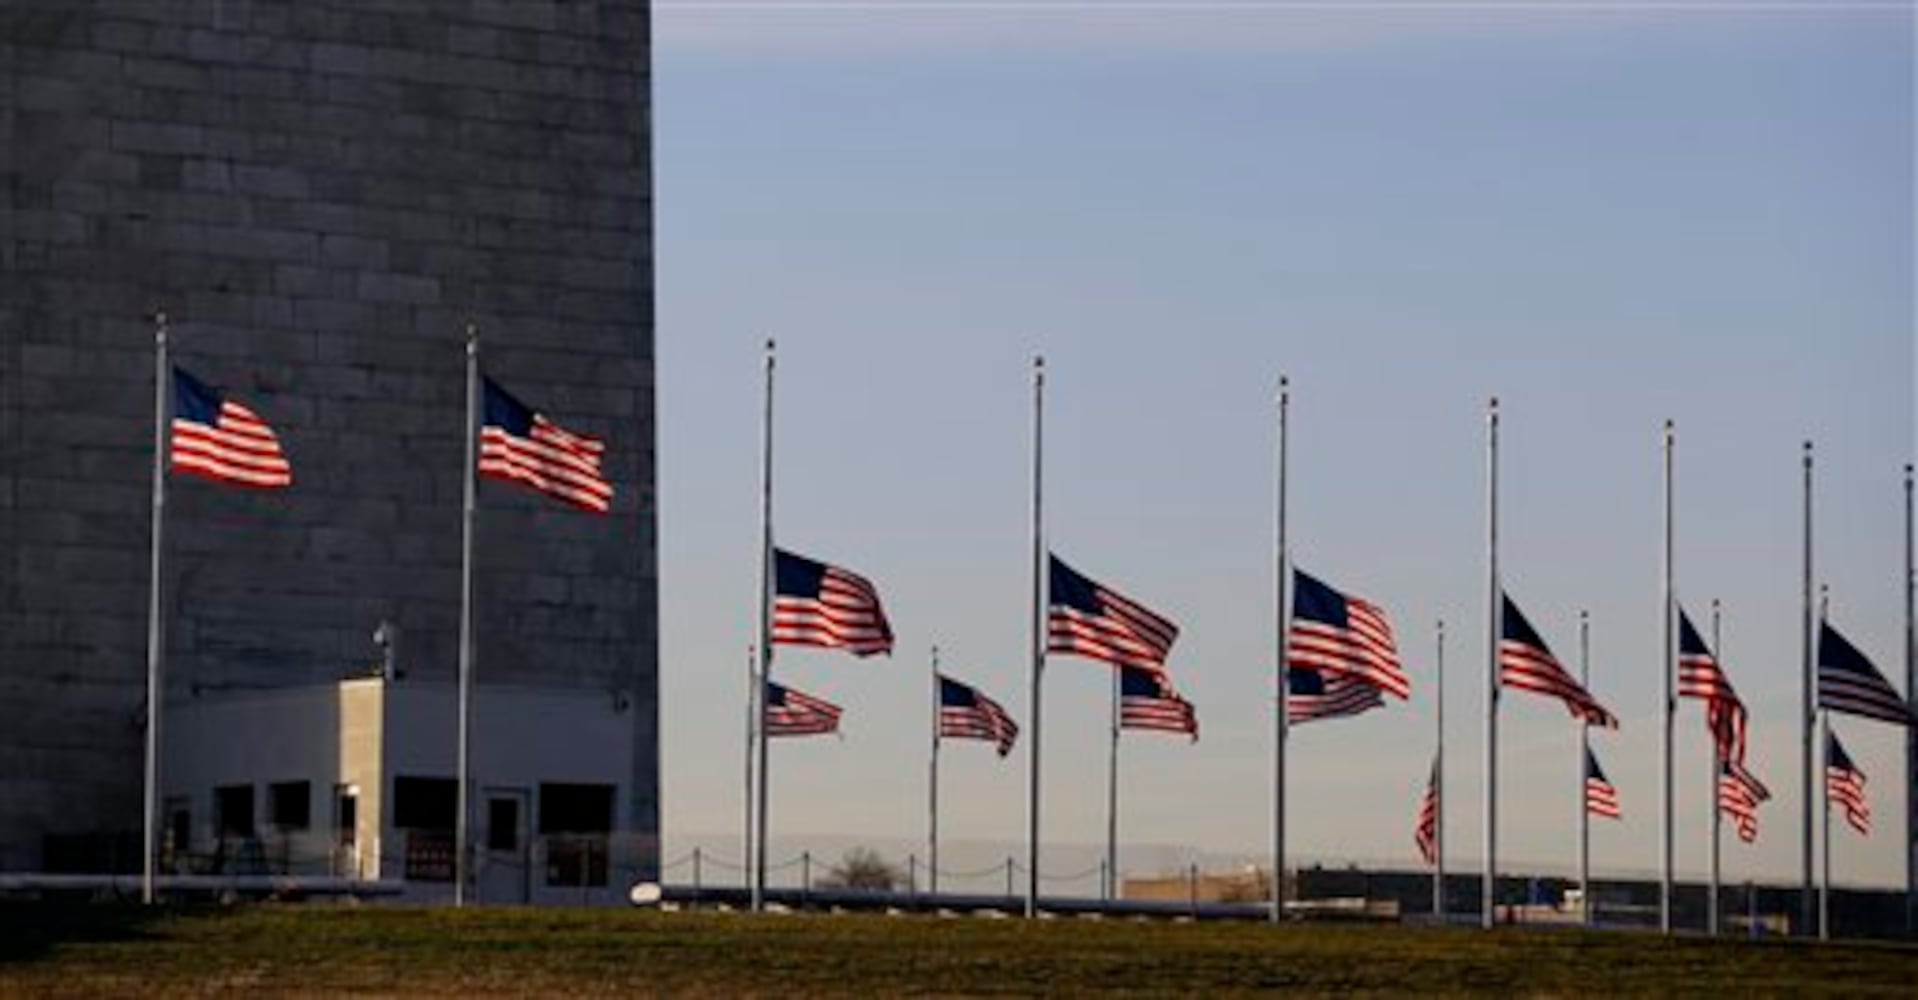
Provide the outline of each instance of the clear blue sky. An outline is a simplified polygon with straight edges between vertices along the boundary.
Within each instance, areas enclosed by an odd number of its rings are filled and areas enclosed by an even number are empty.
[[[1700,623],[1713,596],[1727,606],[1724,660],[1753,710],[1753,765],[1775,790],[1758,847],[1727,846],[1726,877],[1796,877],[1800,439],[1819,443],[1817,574],[1832,583],[1836,621],[1902,685],[1902,465],[1913,454],[1913,15],[1899,4],[1382,6],[1208,4],[662,3],[656,14],[662,681],[667,840],[738,829],[744,648],[753,635],[760,340],[780,338],[776,528],[781,544],[864,572],[883,588],[900,643],[891,661],[782,651],[778,675],[847,707],[844,740],[787,741],[774,747],[776,833],[922,836],[928,645],[1025,719],[1029,356],[1049,361],[1048,532],[1056,551],[1181,623],[1175,676],[1202,713],[1203,741],[1127,737],[1125,837],[1257,855],[1269,837],[1272,387],[1281,370],[1294,380],[1292,535],[1299,564],[1388,608],[1417,687],[1411,704],[1299,731],[1293,744],[1293,859],[1412,859],[1411,820],[1432,751],[1432,622],[1447,620],[1450,863],[1478,864],[1484,652],[1483,404],[1504,399],[1502,563],[1508,588],[1565,659],[1575,657],[1577,608],[1594,616],[1594,689],[1624,720],[1593,743],[1623,797],[1626,821],[1594,824],[1599,869],[1657,869],[1660,421],[1678,421],[1678,588]],[[1568,866],[1573,855],[1575,732],[1558,704],[1513,694],[1502,722],[1502,860]],[[1102,838],[1106,673],[1093,663],[1055,658],[1047,686],[1047,841],[1090,844]],[[1879,723],[1845,719],[1839,728],[1870,778],[1877,823],[1869,840],[1840,828],[1837,879],[1889,883],[1901,877],[1901,734]],[[1024,752],[1001,762],[981,745],[948,755],[947,837],[1023,837]],[[1703,866],[1707,751],[1700,706],[1685,702],[1678,717],[1680,871]]]

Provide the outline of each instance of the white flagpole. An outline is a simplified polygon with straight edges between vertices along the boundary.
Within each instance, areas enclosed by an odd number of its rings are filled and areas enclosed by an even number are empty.
[[[1832,845],[1831,836],[1831,797],[1829,791],[1829,770],[1831,762],[1831,734],[1829,710],[1820,708],[1817,713],[1820,729],[1819,748],[1820,760],[1818,789],[1820,797],[1822,828],[1822,868],[1818,896],[1817,932],[1820,940],[1829,940],[1829,898]],[[1829,598],[1829,585],[1821,585],[1821,595],[1818,612],[1821,629],[1828,618]]]
[[[1498,400],[1492,396],[1487,411],[1488,446],[1487,515],[1488,627],[1487,638],[1487,702],[1485,722],[1486,792],[1484,806],[1484,868],[1482,874],[1481,926],[1489,929],[1496,924],[1496,856],[1497,726],[1500,696],[1499,649],[1502,627],[1503,596],[1498,572],[1497,549]]]
[[[1109,743],[1106,860],[1102,890],[1106,899],[1110,900],[1116,895],[1117,875],[1118,816],[1118,760],[1121,729],[1121,670],[1115,666],[1111,671],[1111,694]]]
[[[1816,791],[1813,781],[1813,741],[1815,693],[1815,653],[1813,629],[1812,576],[1812,443],[1808,440],[1803,443],[1803,537],[1801,630],[1802,634],[1801,719],[1802,854],[1802,879],[1800,903],[1800,934],[1809,933],[1815,919],[1813,872],[1813,804]]]
[[[938,791],[941,721],[940,674],[939,648],[935,643],[930,650],[931,716],[928,798],[928,889],[930,896],[937,897],[939,868],[938,853]]]
[[[1039,914],[1039,872],[1042,699],[1042,685],[1046,659],[1046,635],[1047,563],[1042,520],[1044,360],[1042,356],[1035,356],[1032,367],[1033,405],[1031,541],[1032,557],[1031,601],[1029,627],[1031,631],[1031,731],[1028,746],[1028,834],[1027,853],[1028,879],[1024,914],[1031,919]]]
[[[164,693],[165,640],[163,586],[163,565],[166,483],[169,455],[172,375],[169,354],[167,314],[163,311],[155,315],[155,405],[153,446],[147,690],[146,749],[143,813],[142,903],[154,903],[159,801],[161,703]]]
[[[754,838],[753,879],[750,903],[754,912],[763,911],[767,879],[769,776],[769,740],[765,719],[767,687],[773,662],[772,637],[772,609],[774,585],[772,510],[773,482],[773,424],[775,341],[768,337],[764,349],[764,380],[758,594],[759,683],[755,686],[758,778],[756,793],[756,829]]]
[[[1285,892],[1287,768],[1286,753],[1289,734],[1289,613],[1290,573],[1287,532],[1287,467],[1289,396],[1289,377],[1282,375],[1279,380],[1275,499],[1274,598],[1274,620],[1276,636],[1274,774],[1273,785],[1272,904],[1270,918],[1275,923],[1283,919]]]
[[[1444,780],[1444,662],[1445,635],[1443,618],[1436,623],[1435,694],[1435,771],[1432,779],[1435,800],[1433,838],[1434,869],[1432,907],[1434,916],[1442,922],[1445,914],[1444,893],[1445,872],[1444,859],[1444,807],[1446,799]]]
[[[1829,940],[1829,903],[1832,844],[1831,835],[1831,798],[1828,786],[1831,755],[1830,710],[1819,710],[1821,733],[1820,747],[1825,775],[1821,782],[1822,854],[1822,868],[1819,890],[1818,935],[1820,940]]]
[[[1913,465],[1908,462],[1904,467],[1905,519],[1905,666],[1907,703],[1913,717],[1918,719],[1918,626],[1914,626],[1914,587],[1918,580],[1914,574]],[[1918,794],[1913,793],[1918,790],[1918,725],[1906,727],[1906,760],[1905,783],[1907,814],[1906,841],[1906,928],[1908,936],[1918,935]]]
[[[1581,923],[1588,928],[1592,923],[1592,891],[1590,879],[1590,817],[1587,805],[1587,781],[1586,768],[1589,752],[1589,723],[1582,715],[1578,725],[1579,740],[1577,801],[1579,822],[1578,850],[1579,854],[1579,882],[1581,890]],[[1589,612],[1582,609],[1579,614],[1580,684],[1590,691]]]
[[[455,829],[455,906],[464,906],[468,891],[469,868],[471,699],[474,667],[474,569],[477,492],[478,433],[480,421],[480,380],[478,334],[474,324],[467,324],[466,365],[467,410],[463,474],[461,604],[457,720],[457,777]]]
[[[741,859],[742,870],[750,872],[753,854],[754,832],[754,756],[757,738],[757,724],[756,719],[758,680],[758,646],[754,643],[748,645],[745,716],[743,757],[744,761],[742,850]]]
[[[1710,781],[1707,786],[1707,800],[1710,813],[1710,878],[1708,902],[1708,931],[1713,937],[1721,933],[1720,899],[1722,818],[1717,805],[1717,790],[1725,759],[1720,752],[1715,731],[1711,735],[1709,756],[1711,765]],[[1720,634],[1721,607],[1718,598],[1712,600],[1711,651],[1722,669],[1724,662]]]
[[[1674,464],[1675,434],[1673,421],[1667,419],[1664,425],[1664,537],[1662,571],[1662,629],[1661,664],[1663,696],[1661,742],[1662,762],[1661,809],[1660,813],[1661,855],[1660,930],[1666,934],[1672,933],[1674,864],[1673,830],[1674,822],[1674,790],[1673,749],[1675,702],[1674,680],[1676,672],[1674,612]]]

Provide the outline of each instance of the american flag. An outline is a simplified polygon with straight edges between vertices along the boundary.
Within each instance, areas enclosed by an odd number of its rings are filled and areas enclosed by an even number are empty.
[[[1760,804],[1770,799],[1770,792],[1760,781],[1739,763],[1726,760],[1722,762],[1718,787],[1718,809],[1733,820],[1737,834],[1742,841],[1749,843],[1756,840],[1758,833],[1757,810]]]
[[[1149,609],[1081,575],[1056,556],[1050,556],[1049,580],[1048,652],[1082,655],[1123,667],[1128,666],[1163,672],[1169,651],[1178,635],[1178,626]]]
[[[483,408],[478,471],[483,476],[522,483],[534,490],[592,512],[607,514],[615,491],[600,469],[605,446],[600,440],[566,430],[512,396],[488,377],[483,380]]]
[[[1288,690],[1287,708],[1289,721],[1301,723],[1325,719],[1357,715],[1385,705],[1378,687],[1351,674],[1293,667],[1288,670]]]
[[[805,736],[836,733],[842,709],[834,704],[767,680],[765,690],[765,715],[766,733],[770,737]]]
[[[1196,741],[1199,735],[1194,706],[1170,687],[1162,672],[1136,667],[1123,666],[1118,668],[1121,673],[1121,728],[1152,730],[1188,734]]]
[[[1585,806],[1588,813],[1605,818],[1620,819],[1622,814],[1617,790],[1609,781],[1589,747],[1586,752],[1586,760],[1584,788]]]
[[[1411,683],[1399,660],[1390,623],[1382,609],[1362,599],[1347,596],[1302,571],[1294,571],[1293,613],[1288,638],[1288,666],[1349,674],[1403,699],[1409,698]]]
[[[1818,706],[1838,712],[1857,715],[1903,725],[1912,725],[1914,721],[1903,699],[1873,664],[1855,647],[1827,623],[1821,623],[1818,651]]]
[[[1018,727],[1007,712],[996,702],[971,685],[940,675],[938,679],[940,702],[939,736],[943,738],[976,739],[994,742],[999,756],[1004,757],[1012,750],[1018,734]]]
[[[1441,779],[1438,760],[1435,756],[1426,788],[1420,802],[1415,833],[1415,840],[1424,861],[1429,865],[1437,864],[1438,836],[1437,830]]]
[[[774,643],[844,649],[860,657],[892,651],[893,634],[874,585],[861,575],[782,550],[775,550],[775,597],[772,636]]]
[[[1565,671],[1509,596],[1503,596],[1502,636],[1499,648],[1500,681],[1502,685],[1555,697],[1563,701],[1572,715],[1594,725],[1617,729],[1618,720]]]
[[[290,465],[273,430],[250,409],[231,400],[182,369],[175,366],[170,456],[173,470],[254,488],[282,488],[292,485]]]
[[[1826,791],[1828,799],[1843,806],[1848,823],[1861,835],[1869,836],[1870,831],[1870,809],[1865,790],[1866,776],[1856,766],[1838,739],[1835,732],[1828,732],[1826,766]]]
[[[1708,729],[1712,734],[1720,757],[1736,762],[1743,762],[1746,746],[1747,711],[1718,661],[1681,607],[1679,611],[1680,633],[1678,695],[1706,699]]]

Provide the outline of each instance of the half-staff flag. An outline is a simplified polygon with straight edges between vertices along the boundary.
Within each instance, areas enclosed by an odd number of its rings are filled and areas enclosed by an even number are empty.
[[[1866,776],[1854,763],[1834,733],[1828,733],[1826,766],[1827,794],[1830,799],[1843,807],[1847,821],[1861,835],[1869,836],[1870,831],[1870,809],[1865,790]]]
[[[971,685],[940,675],[938,679],[940,696],[940,716],[939,737],[945,738],[989,740],[995,744],[999,756],[1004,757],[1012,750],[1018,734],[1018,727],[1009,714],[995,701]]]
[[[1079,655],[1124,667],[1128,666],[1161,672],[1179,630],[1174,623],[1138,603],[1083,576],[1057,557],[1051,556],[1049,577],[1048,652]]]
[[[1295,571],[1291,622],[1287,644],[1289,666],[1350,675],[1403,699],[1409,698],[1411,683],[1399,660],[1390,623],[1382,609],[1362,599],[1346,595],[1302,571]]]
[[[1136,667],[1121,667],[1121,728],[1149,730],[1188,734],[1195,741],[1199,738],[1195,707],[1175,691],[1166,680],[1162,672]]]
[[[1821,623],[1818,651],[1818,707],[1846,714],[1856,715],[1902,725],[1911,725],[1913,720],[1904,700],[1868,658],[1827,623]]]
[[[1595,699],[1561,665],[1509,596],[1503,596],[1502,633],[1498,654],[1501,684],[1506,687],[1529,691],[1560,699],[1575,718],[1581,718],[1590,724],[1611,728],[1618,728],[1618,720]]]
[[[1435,756],[1431,773],[1420,803],[1415,831],[1415,841],[1426,864],[1433,865],[1437,863],[1437,824],[1441,791],[1440,786],[1439,761]]]
[[[1293,667],[1288,670],[1288,717],[1291,722],[1298,723],[1358,715],[1385,705],[1379,687],[1352,674]]]
[[[615,491],[600,469],[605,446],[601,440],[566,430],[511,395],[488,377],[483,380],[483,403],[478,466],[480,475],[523,484],[534,490],[588,511],[607,514]]]
[[[773,643],[843,649],[859,657],[892,652],[893,634],[875,586],[861,575],[782,550],[775,550],[775,597],[771,634]]]
[[[1759,831],[1757,810],[1760,804],[1770,799],[1771,794],[1766,786],[1738,762],[1723,760],[1721,768],[1717,797],[1719,811],[1732,819],[1739,838],[1746,843],[1755,842]]]
[[[765,723],[767,735],[775,737],[806,736],[837,733],[842,708],[824,700],[767,680],[765,690]]]
[[[1587,748],[1584,789],[1586,811],[1592,815],[1614,819],[1621,819],[1622,813],[1617,790],[1610,782],[1594,754]]]
[[[256,488],[282,488],[292,485],[291,467],[273,430],[249,408],[238,403],[175,366],[170,456],[172,469],[221,482]]]
[[[1747,710],[1715,655],[1681,607],[1679,611],[1680,634],[1678,696],[1705,699],[1707,710],[1707,726],[1713,737],[1719,756],[1730,761],[1743,762],[1746,749]]]

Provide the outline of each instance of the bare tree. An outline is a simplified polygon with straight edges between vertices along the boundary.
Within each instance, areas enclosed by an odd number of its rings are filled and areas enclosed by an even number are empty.
[[[892,891],[904,881],[904,876],[899,867],[887,861],[875,850],[865,847],[854,847],[847,851],[837,866],[831,867],[818,883],[820,888],[886,892]]]

